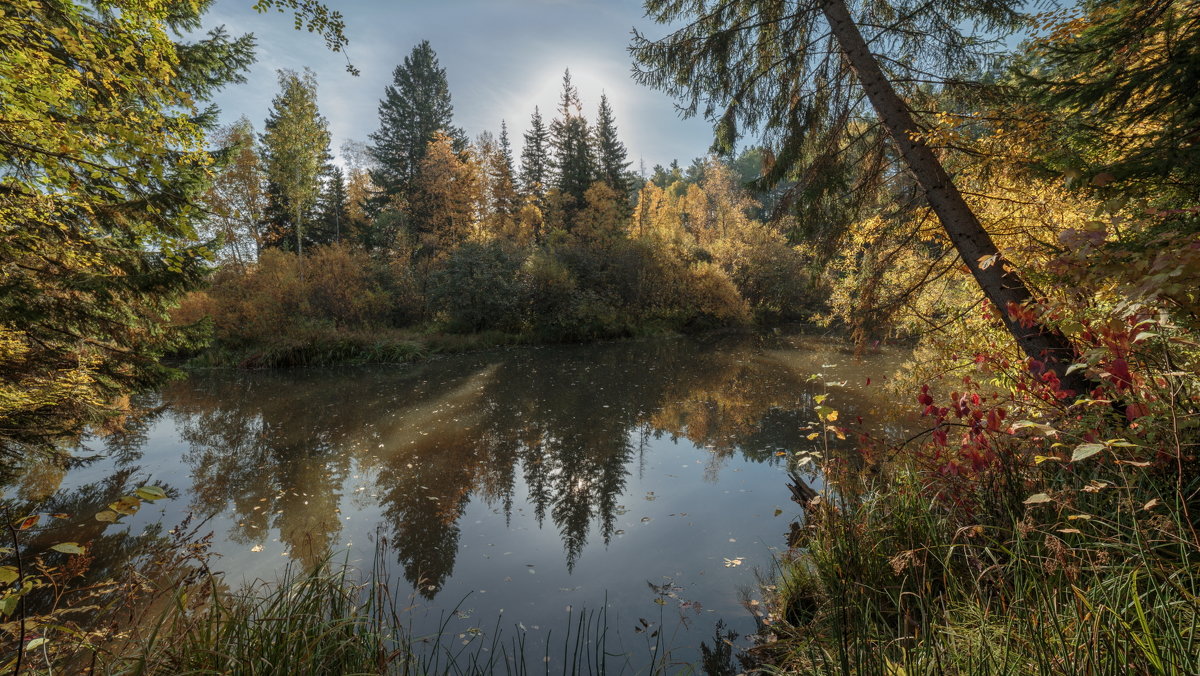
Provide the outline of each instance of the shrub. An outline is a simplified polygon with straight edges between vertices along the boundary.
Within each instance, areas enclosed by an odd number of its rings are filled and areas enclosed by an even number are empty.
[[[428,302],[432,313],[442,319],[448,331],[475,332],[485,330],[519,330],[521,326],[521,286],[518,274],[521,268],[522,256],[500,241],[483,243],[469,241],[457,248],[433,268],[428,281]]]

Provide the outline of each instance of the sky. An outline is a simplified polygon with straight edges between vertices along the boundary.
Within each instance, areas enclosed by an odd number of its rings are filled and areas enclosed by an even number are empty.
[[[356,77],[346,72],[346,56],[329,52],[320,36],[293,29],[291,14],[255,13],[252,0],[217,0],[205,18],[205,28],[223,25],[233,34],[254,33],[258,39],[257,58],[244,84],[230,85],[215,97],[226,123],[245,115],[260,132],[277,89],[276,70],[310,68],[317,74],[319,107],[330,124],[335,155],[346,141],[365,142],[378,125],[378,104],[394,70],[422,39],[429,40],[448,76],[456,122],[473,139],[482,131],[499,132],[501,120],[506,120],[517,157],[535,104],[547,121],[554,115],[564,69],[569,68],[589,118],[594,120],[601,93],[606,92],[613,107],[620,137],[626,143],[635,171],[643,161],[647,170],[675,159],[686,165],[692,158],[705,155],[712,141],[712,125],[702,119],[682,120],[671,97],[631,81],[632,60],[627,50],[633,26],[654,38],[667,31],[644,17],[640,0],[328,0],[327,4],[345,16],[349,58],[362,74]]]

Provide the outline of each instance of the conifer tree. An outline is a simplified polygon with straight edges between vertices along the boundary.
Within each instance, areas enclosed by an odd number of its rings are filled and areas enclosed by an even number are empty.
[[[615,190],[623,204],[629,202],[627,197],[631,187],[627,170],[631,163],[628,159],[626,146],[619,140],[612,109],[606,95],[602,93],[596,124],[594,141],[597,158],[597,179],[603,181]]]
[[[550,141],[554,154],[554,187],[558,188],[565,200],[564,207],[568,217],[568,228],[570,215],[585,204],[585,195],[595,178],[595,171],[588,123],[583,116],[578,92],[572,83],[569,69],[564,72],[562,93],[557,118],[550,124]]]
[[[330,165],[318,207],[317,227],[319,243],[338,243],[349,233],[351,220],[348,206],[349,202],[344,171],[338,165]]]
[[[282,248],[291,249],[302,255],[305,241],[312,236],[305,232],[315,216],[314,210],[322,191],[322,177],[330,160],[328,123],[318,110],[315,74],[308,70],[303,75],[281,69],[278,74],[281,92],[274,98],[261,140],[268,181],[269,219],[273,220],[274,244]]]
[[[0,301],[0,473],[15,468],[18,457],[33,449],[50,449],[81,428],[120,407],[121,394],[156,383],[169,372],[156,358],[188,345],[188,334],[170,323],[166,314],[182,293],[200,281],[206,249],[193,245],[212,159],[204,136],[215,115],[200,113],[220,86],[238,80],[253,57],[253,38],[229,36],[222,28],[199,34],[207,2],[103,2],[99,0],[57,0],[53,2],[4,2],[0,17],[0,260],[4,260]],[[175,35],[191,35],[188,45],[176,41]]]
[[[449,137],[458,151],[467,145],[462,130],[452,125],[453,108],[445,69],[440,66],[435,52],[427,40],[417,45],[393,72],[393,83],[385,88],[385,94],[379,105],[380,128],[370,136],[373,145],[368,150],[377,164],[370,177],[386,199],[397,195],[408,197],[430,143],[439,132]]]
[[[493,234],[509,237],[515,233],[520,201],[516,189],[513,172],[511,146],[508,139],[506,124],[502,120],[500,137],[495,140],[487,131],[481,137],[477,147],[479,160],[482,164],[487,176],[488,216],[485,228]]]
[[[992,56],[982,35],[962,33],[970,25],[978,34],[1010,31],[1022,21],[1017,0],[929,0],[922,3],[894,0],[860,3],[837,0],[730,0],[715,8],[703,0],[646,0],[647,14],[662,24],[685,24],[660,41],[636,34],[632,50],[638,63],[634,78],[683,98],[688,115],[702,110],[715,121],[716,146],[730,153],[739,135],[748,129],[761,131],[764,141],[775,140],[773,167],[759,180],[764,185],[801,174],[807,196],[833,195],[861,166],[854,146],[866,135],[858,128],[869,106],[890,138],[892,149],[910,172],[965,265],[1004,320],[1006,327],[1033,367],[1045,366],[1067,390],[1080,395],[1094,385],[1070,365],[1079,359],[1068,337],[1052,326],[1021,320],[1010,310],[1037,300],[1015,265],[1004,257],[923,135],[918,112],[906,101],[934,82],[952,87],[956,75],[972,68],[984,68]]]
[[[524,144],[521,161],[521,185],[526,196],[533,198],[540,208],[549,185],[551,170],[549,152],[550,137],[539,110],[536,106],[531,118],[530,129],[524,135]]]

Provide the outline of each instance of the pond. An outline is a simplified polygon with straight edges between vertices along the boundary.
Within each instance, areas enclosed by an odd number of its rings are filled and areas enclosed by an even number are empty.
[[[874,434],[899,433],[881,382],[897,367],[900,352],[878,351],[857,360],[839,339],[776,332],[770,334],[664,338],[590,345],[510,349],[443,358],[416,365],[260,372],[206,371],[166,387],[145,402],[154,410],[121,435],[90,437],[76,453],[93,458],[67,473],[37,470],[7,489],[8,497],[50,495],[48,510],[91,515],[132,487],[156,482],[171,495],[115,525],[82,520],[71,540],[90,541],[99,567],[113,571],[146,539],[162,538],[190,513],[212,535],[213,569],[224,572],[231,587],[257,578],[274,579],[285,566],[315,566],[329,549],[362,571],[381,565],[397,585],[415,634],[429,634],[441,627],[468,642],[479,631],[523,632],[528,647],[551,643],[579,613],[605,608],[610,651],[630,654],[630,665],[645,664],[659,640],[674,660],[694,660],[700,640],[710,641],[717,619],[744,637],[754,632],[756,575],[768,574],[800,509],[789,500],[787,469],[796,469],[818,490],[822,485],[803,453],[823,448],[814,407],[818,394],[848,422],[860,418]]]

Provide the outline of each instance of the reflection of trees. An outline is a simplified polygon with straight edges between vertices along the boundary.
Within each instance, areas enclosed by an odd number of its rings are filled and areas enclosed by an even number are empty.
[[[498,355],[472,355],[406,368],[215,375],[172,386],[164,395],[190,448],[184,458],[193,471],[193,500],[202,514],[232,510],[239,525],[233,536],[239,542],[259,542],[274,527],[295,556],[309,563],[340,531],[338,512],[346,479],[356,472],[368,476],[392,530],[390,538],[410,582],[431,598],[452,572],[459,544],[458,522],[474,494],[511,516],[519,480],[540,525],[549,519],[561,535],[569,567],[582,552],[594,527],[606,544],[615,529],[617,505],[646,434],[685,439],[712,452],[714,472],[734,452],[758,462],[779,462],[775,452],[809,447],[803,427],[813,419],[811,396],[825,387],[807,380],[825,361],[846,360],[844,355],[816,351],[798,358],[793,351],[770,352],[757,338],[741,336],[706,341],[680,340],[515,351]],[[865,410],[866,402],[845,389],[836,395],[836,406],[848,416]]]

